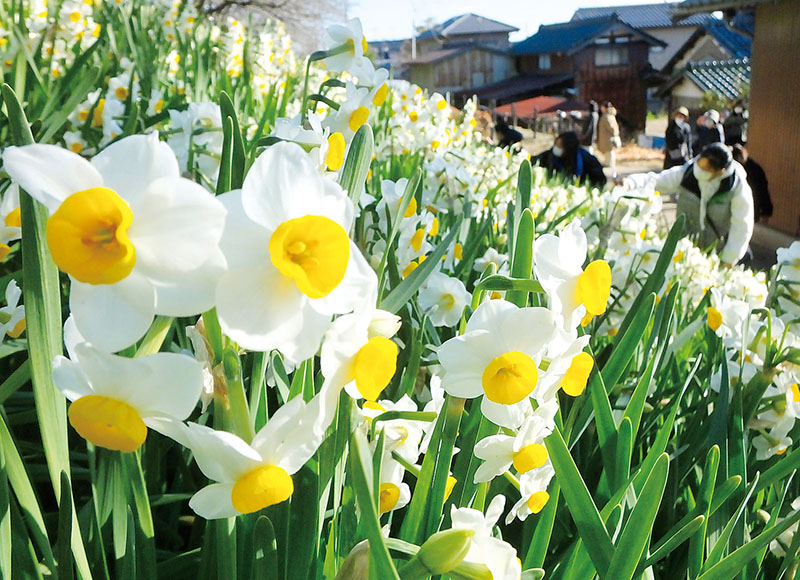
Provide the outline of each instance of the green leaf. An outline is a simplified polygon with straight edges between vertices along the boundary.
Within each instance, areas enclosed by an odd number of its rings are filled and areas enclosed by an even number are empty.
[[[696,578],[700,572],[703,562],[706,543],[706,534],[711,505],[720,458],[720,449],[716,445],[711,447],[707,455],[697,501],[698,508],[704,511],[705,520],[696,533],[690,540],[688,570],[690,578]]]
[[[760,550],[768,546],[770,542],[800,520],[800,510],[794,512],[778,524],[764,531],[758,536],[716,564],[699,576],[698,580],[731,580],[740,574],[745,566],[754,558]]]
[[[387,296],[380,301],[379,308],[392,313],[397,313],[409,300],[430,275],[439,267],[441,259],[453,241],[459,230],[461,222],[461,217],[453,226],[450,232],[422,264],[412,272],[394,288],[390,292]]]
[[[651,293],[644,297],[631,323],[625,330],[621,330],[611,355],[601,371],[604,384],[608,393],[612,391],[624,373],[650,322],[656,298],[655,294]]]
[[[223,122],[223,129],[227,126],[226,119],[230,119],[230,141],[231,145],[230,160],[229,189],[240,189],[243,184],[246,166],[246,157],[244,149],[244,143],[240,127],[233,102],[227,92],[223,91],[220,94],[220,110]]]
[[[253,556],[253,560],[251,580],[261,580],[267,578],[277,578],[278,573],[277,566],[277,543],[274,529],[270,520],[266,515],[259,516],[253,529],[252,540],[252,545],[250,551]]]
[[[223,137],[223,142],[220,157],[220,164],[215,193],[220,195],[231,190],[232,157],[233,147],[232,141],[233,137],[233,120],[225,116],[222,121]]]
[[[289,563],[286,576],[287,580],[304,580],[309,577],[309,572],[317,552],[317,544],[319,536],[317,529],[317,520],[319,516],[318,480],[317,474],[306,465],[293,477],[295,488],[291,500],[289,520],[289,536],[291,540],[291,551],[289,555]]]
[[[355,207],[358,207],[361,196],[364,190],[365,183],[370,167],[374,150],[374,140],[372,128],[366,122],[358,129],[351,142],[342,170],[340,181],[340,186],[347,192]],[[405,213],[405,208],[403,208],[399,218]]]
[[[521,214],[515,236],[515,247],[510,272],[512,278],[523,279],[530,279],[532,273],[533,253],[532,247],[534,234],[534,223],[533,216],[529,208],[525,208]],[[528,299],[528,291],[511,290],[506,293],[506,300],[520,307],[526,306]]]
[[[12,540],[11,533],[11,499],[9,491],[5,457],[5,453],[2,445],[0,445],[0,576],[3,578],[11,578],[11,564],[12,560],[11,545]]]
[[[551,483],[549,491],[550,497],[544,508],[538,515],[536,522],[536,527],[531,541],[528,548],[523,565],[524,568],[538,568],[543,566],[549,547],[557,512],[560,495],[560,483],[556,480]]]
[[[638,567],[635,575],[643,573],[646,569],[659,561],[668,555],[697,531],[705,520],[704,515],[699,515],[680,528],[675,533],[671,535],[642,563]]]
[[[618,580],[632,579],[646,546],[649,542],[656,516],[662,500],[668,474],[669,460],[667,454],[662,454],[651,471],[631,513],[616,547],[606,577]]]
[[[580,473],[571,456],[558,428],[544,440],[546,447],[566,502],[581,539],[599,575],[605,577],[614,552],[614,548],[603,521]]]
[[[366,533],[370,548],[370,578],[400,580],[390,556],[381,531],[380,521],[378,517],[377,504],[372,492],[372,476],[371,461],[368,451],[368,443],[365,435],[362,431],[357,429],[353,433],[350,440],[350,463],[353,488],[361,512],[361,522]]]
[[[720,561],[724,554],[729,539],[737,522],[742,515],[746,507],[748,502],[754,491],[758,482],[759,475],[757,472],[754,479],[735,513],[730,519],[717,539],[715,544],[705,561],[701,573]]]
[[[526,294],[530,292],[539,293],[544,293],[544,290],[539,282],[531,279],[511,278],[500,275],[493,275],[485,278],[476,285],[475,290],[492,291],[513,291]]]
[[[623,417],[619,427],[617,436],[614,475],[612,489],[617,489],[628,480],[630,473],[630,466],[633,443],[632,423],[629,417]]]
[[[58,522],[57,550],[58,564],[58,576],[59,580],[71,580],[73,577],[73,560],[71,552],[71,541],[73,517],[72,508],[72,503],[69,501],[62,501],[59,507]],[[61,479],[61,497],[71,497],[71,485],[66,473],[62,472]]]

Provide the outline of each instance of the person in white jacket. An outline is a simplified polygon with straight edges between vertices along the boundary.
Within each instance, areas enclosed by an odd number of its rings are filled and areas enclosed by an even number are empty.
[[[698,246],[704,249],[716,244],[722,262],[733,266],[746,254],[753,231],[754,223],[754,209],[752,195],[744,168],[733,159],[730,149],[722,143],[713,143],[703,148],[699,155],[685,164],[657,173],[635,174],[624,179],[623,183],[627,189],[651,187],[663,195],[678,194],[677,213],[686,215],[688,232],[698,236]]]

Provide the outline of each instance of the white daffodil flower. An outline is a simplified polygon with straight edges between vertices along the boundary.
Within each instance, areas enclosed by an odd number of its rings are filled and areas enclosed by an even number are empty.
[[[70,310],[81,333],[95,346],[113,352],[126,348],[144,335],[156,315],[191,316],[213,307],[215,281],[224,267],[224,260],[218,247],[225,219],[225,211],[221,203],[198,184],[180,177],[177,161],[171,150],[153,134],[127,137],[109,146],[90,161],[59,147],[39,144],[7,148],[3,154],[4,167],[14,181],[48,209],[47,243],[56,265],[71,277]]]
[[[373,318],[369,311],[364,314],[350,314],[338,317],[331,325],[325,334],[321,349],[321,369],[324,376],[340,387],[344,387],[347,393],[355,399],[365,398],[370,401],[375,401],[390,382],[396,371],[398,347],[391,339],[393,332],[387,336],[371,333]],[[395,330],[391,325],[385,330]]]
[[[225,518],[256,511],[284,501],[292,495],[294,488],[292,476],[312,457],[323,440],[335,410],[335,398],[328,395],[334,390],[324,389],[307,403],[299,395],[280,407],[249,444],[233,433],[219,431],[191,422],[185,428],[185,438],[201,471],[213,482],[194,494],[188,504],[198,515],[207,519]]]
[[[423,433],[423,426],[427,426],[425,422],[417,420],[396,419],[379,422],[380,429],[383,429],[385,435],[387,452],[395,451],[410,463],[415,463],[419,457],[420,451],[420,445]],[[418,411],[417,406],[409,396],[405,395],[396,402],[388,400],[380,400],[376,402],[365,401],[359,411],[364,420],[362,425],[367,428],[373,420],[384,413],[391,411]]]
[[[363,87],[359,88],[353,82],[347,82],[345,99],[337,110],[330,112],[323,122],[325,128],[330,130],[331,134],[339,133],[343,136],[346,143],[350,143],[357,130],[368,121],[370,113],[369,107],[371,103],[370,91]]]
[[[722,339],[733,338],[735,343],[742,336],[743,330],[743,324],[750,312],[750,308],[749,304],[743,301],[732,299],[728,296],[724,294],[717,288],[711,288],[711,304],[707,310],[707,318],[708,326]]]
[[[320,175],[304,151],[296,144],[283,142],[273,145],[260,155],[248,172],[242,189],[219,196],[229,212],[221,245],[229,267],[217,286],[216,301],[220,323],[225,333],[244,348],[259,351],[278,349],[290,360],[299,362],[315,354],[333,315],[359,311],[377,302],[377,277],[348,235],[355,214],[352,202],[336,183]]]
[[[124,452],[133,452],[144,443],[149,427],[174,438],[181,429],[181,421],[187,418],[198,402],[203,385],[203,366],[188,355],[169,353],[158,353],[137,358],[128,358],[104,352],[85,342],[75,343],[77,332],[68,319],[64,334],[70,357],[57,356],[53,362],[53,379],[55,386],[72,402],[67,413],[70,423],[83,438],[97,446]]]
[[[2,202],[0,202],[0,261],[6,258],[11,250],[9,246],[10,242],[21,238],[21,217],[19,195],[19,186],[13,182],[6,190],[2,197]]]
[[[470,302],[472,297],[461,280],[439,272],[434,272],[426,281],[419,292],[418,301],[420,306],[426,313],[435,327],[447,326],[452,327],[459,323],[463,310]]]
[[[169,136],[168,143],[177,156],[182,170],[188,172],[198,169],[210,180],[215,181],[219,172],[220,160],[224,140],[220,108],[216,103],[208,102],[192,102],[185,111],[169,110],[171,125],[174,131]],[[193,165],[189,166],[190,158]]]
[[[555,429],[553,419],[558,409],[557,399],[553,399],[546,404],[541,406],[528,417],[515,437],[502,434],[486,437],[475,445],[474,452],[477,457],[484,460],[475,473],[474,483],[487,482],[504,473],[513,465],[518,474],[523,474],[547,464],[548,456],[542,441]]]
[[[327,49],[336,54],[326,57],[323,62],[331,72],[343,72],[352,68],[356,68],[360,60],[364,59],[368,48],[367,42],[364,36],[361,23],[358,18],[354,18],[343,24],[333,24],[327,28]]]
[[[11,279],[8,284],[5,291],[5,297],[6,305],[0,308],[0,342],[5,335],[7,335],[12,338],[18,338],[26,329],[25,309],[24,305],[19,305],[19,301],[22,295],[22,293],[15,280]]]
[[[483,395],[481,410],[488,419],[501,426],[515,428],[521,424],[531,407],[530,397],[534,397],[540,374],[540,365],[546,354],[548,344],[554,337],[558,328],[555,318],[549,310],[538,307],[520,308],[503,300],[489,300],[480,305],[471,316],[463,335],[452,338],[438,348],[439,360],[445,371],[442,384],[446,392],[452,396],[471,398]]]
[[[592,316],[605,313],[610,293],[611,281],[611,272],[608,263],[603,260],[597,260],[582,268],[587,255],[587,243],[585,233],[581,227],[580,222],[576,217],[559,235],[545,234],[536,239],[533,246],[534,268],[537,278],[550,298],[550,306],[564,329],[571,331],[577,328],[580,321],[587,325]]]
[[[516,517],[524,521],[529,515],[539,513],[544,507],[549,499],[549,495],[546,490],[550,481],[555,474],[552,464],[548,461],[547,463],[538,469],[532,470],[522,475],[520,479],[520,488],[521,498],[512,508],[507,515],[505,524],[510,524]]]
[[[276,123],[273,135],[283,140],[295,142],[303,147],[319,169],[324,170],[337,171],[343,165],[346,145],[343,135],[339,133],[331,134],[329,129],[322,127],[322,123],[318,114],[310,112],[307,117],[310,129],[304,128],[301,123],[301,119],[299,115],[292,119],[284,118],[279,118]]]
[[[391,456],[391,452],[385,452],[382,459],[379,492],[379,513],[384,514],[405,507],[410,501],[411,495],[409,486],[403,482],[403,478],[405,471],[402,465]]]
[[[502,515],[505,504],[505,497],[501,495],[496,495],[488,507],[485,515],[477,510],[469,508],[452,506],[451,510],[452,530],[470,530],[474,531],[470,548],[462,563],[453,572],[475,573],[472,577],[491,578],[495,580],[518,580],[521,575],[521,564],[517,557],[516,551],[510,544],[494,536],[492,532],[493,528]]]

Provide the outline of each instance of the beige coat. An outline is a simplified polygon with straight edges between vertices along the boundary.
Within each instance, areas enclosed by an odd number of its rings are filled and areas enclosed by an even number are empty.
[[[598,123],[597,134],[597,140],[596,144],[597,148],[601,153],[606,154],[610,152],[613,148],[618,146],[620,134],[619,133],[619,127],[616,118],[616,111],[613,107],[609,107],[601,117]]]

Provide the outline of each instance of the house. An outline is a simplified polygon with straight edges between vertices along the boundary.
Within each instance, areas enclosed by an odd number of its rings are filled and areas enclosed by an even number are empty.
[[[640,30],[665,43],[663,47],[655,47],[649,53],[649,61],[654,70],[661,70],[677,51],[681,49],[687,41],[713,17],[708,13],[690,14],[674,20],[674,11],[676,4],[665,3],[640,5],[581,8],[572,15],[572,21],[589,20],[611,16],[615,16],[621,21],[635,29]]]
[[[409,81],[427,89],[444,93],[466,91],[471,88],[498,82],[515,74],[514,58],[509,51],[510,46],[509,33],[519,30],[512,26],[474,14],[468,13],[455,17],[422,32],[412,41],[411,57],[405,62]]]
[[[407,79],[408,73],[406,62],[410,59],[411,51],[411,42],[408,38],[398,40],[386,40],[374,41],[369,43],[369,49],[373,56],[373,61],[376,67],[386,68],[390,73],[391,77],[395,79]]]
[[[572,20],[568,22],[540,27],[537,33],[513,46],[512,51],[516,56],[519,74],[532,79],[544,75],[572,75],[575,98],[587,102],[591,99],[613,101],[619,112],[619,119],[628,130],[643,130],[645,125],[647,109],[647,83],[653,70],[648,59],[652,48],[664,48],[666,43],[622,21],[616,14],[596,18]]]
[[[662,89],[662,94],[668,98],[668,110],[674,110],[683,105],[696,114],[700,114],[703,107],[703,100],[706,93],[712,93],[731,102],[743,97],[749,89],[751,71],[750,60],[745,57],[740,59],[719,61],[715,60],[689,61],[679,70]]]
[[[800,53],[800,0],[686,0],[675,8],[675,17],[682,17],[701,12],[722,11],[727,22],[735,22],[737,15],[750,10],[754,15],[753,39],[751,60],[748,141],[747,145],[752,157],[762,165],[769,180],[774,210],[769,226],[794,234],[800,230],[800,181],[797,176],[800,162],[800,70],[795,64]]]
[[[720,19],[711,19],[698,29],[672,57],[662,69],[663,74],[670,75],[683,69],[689,62],[722,61],[751,58],[753,27],[752,11],[740,15],[730,24]]]

